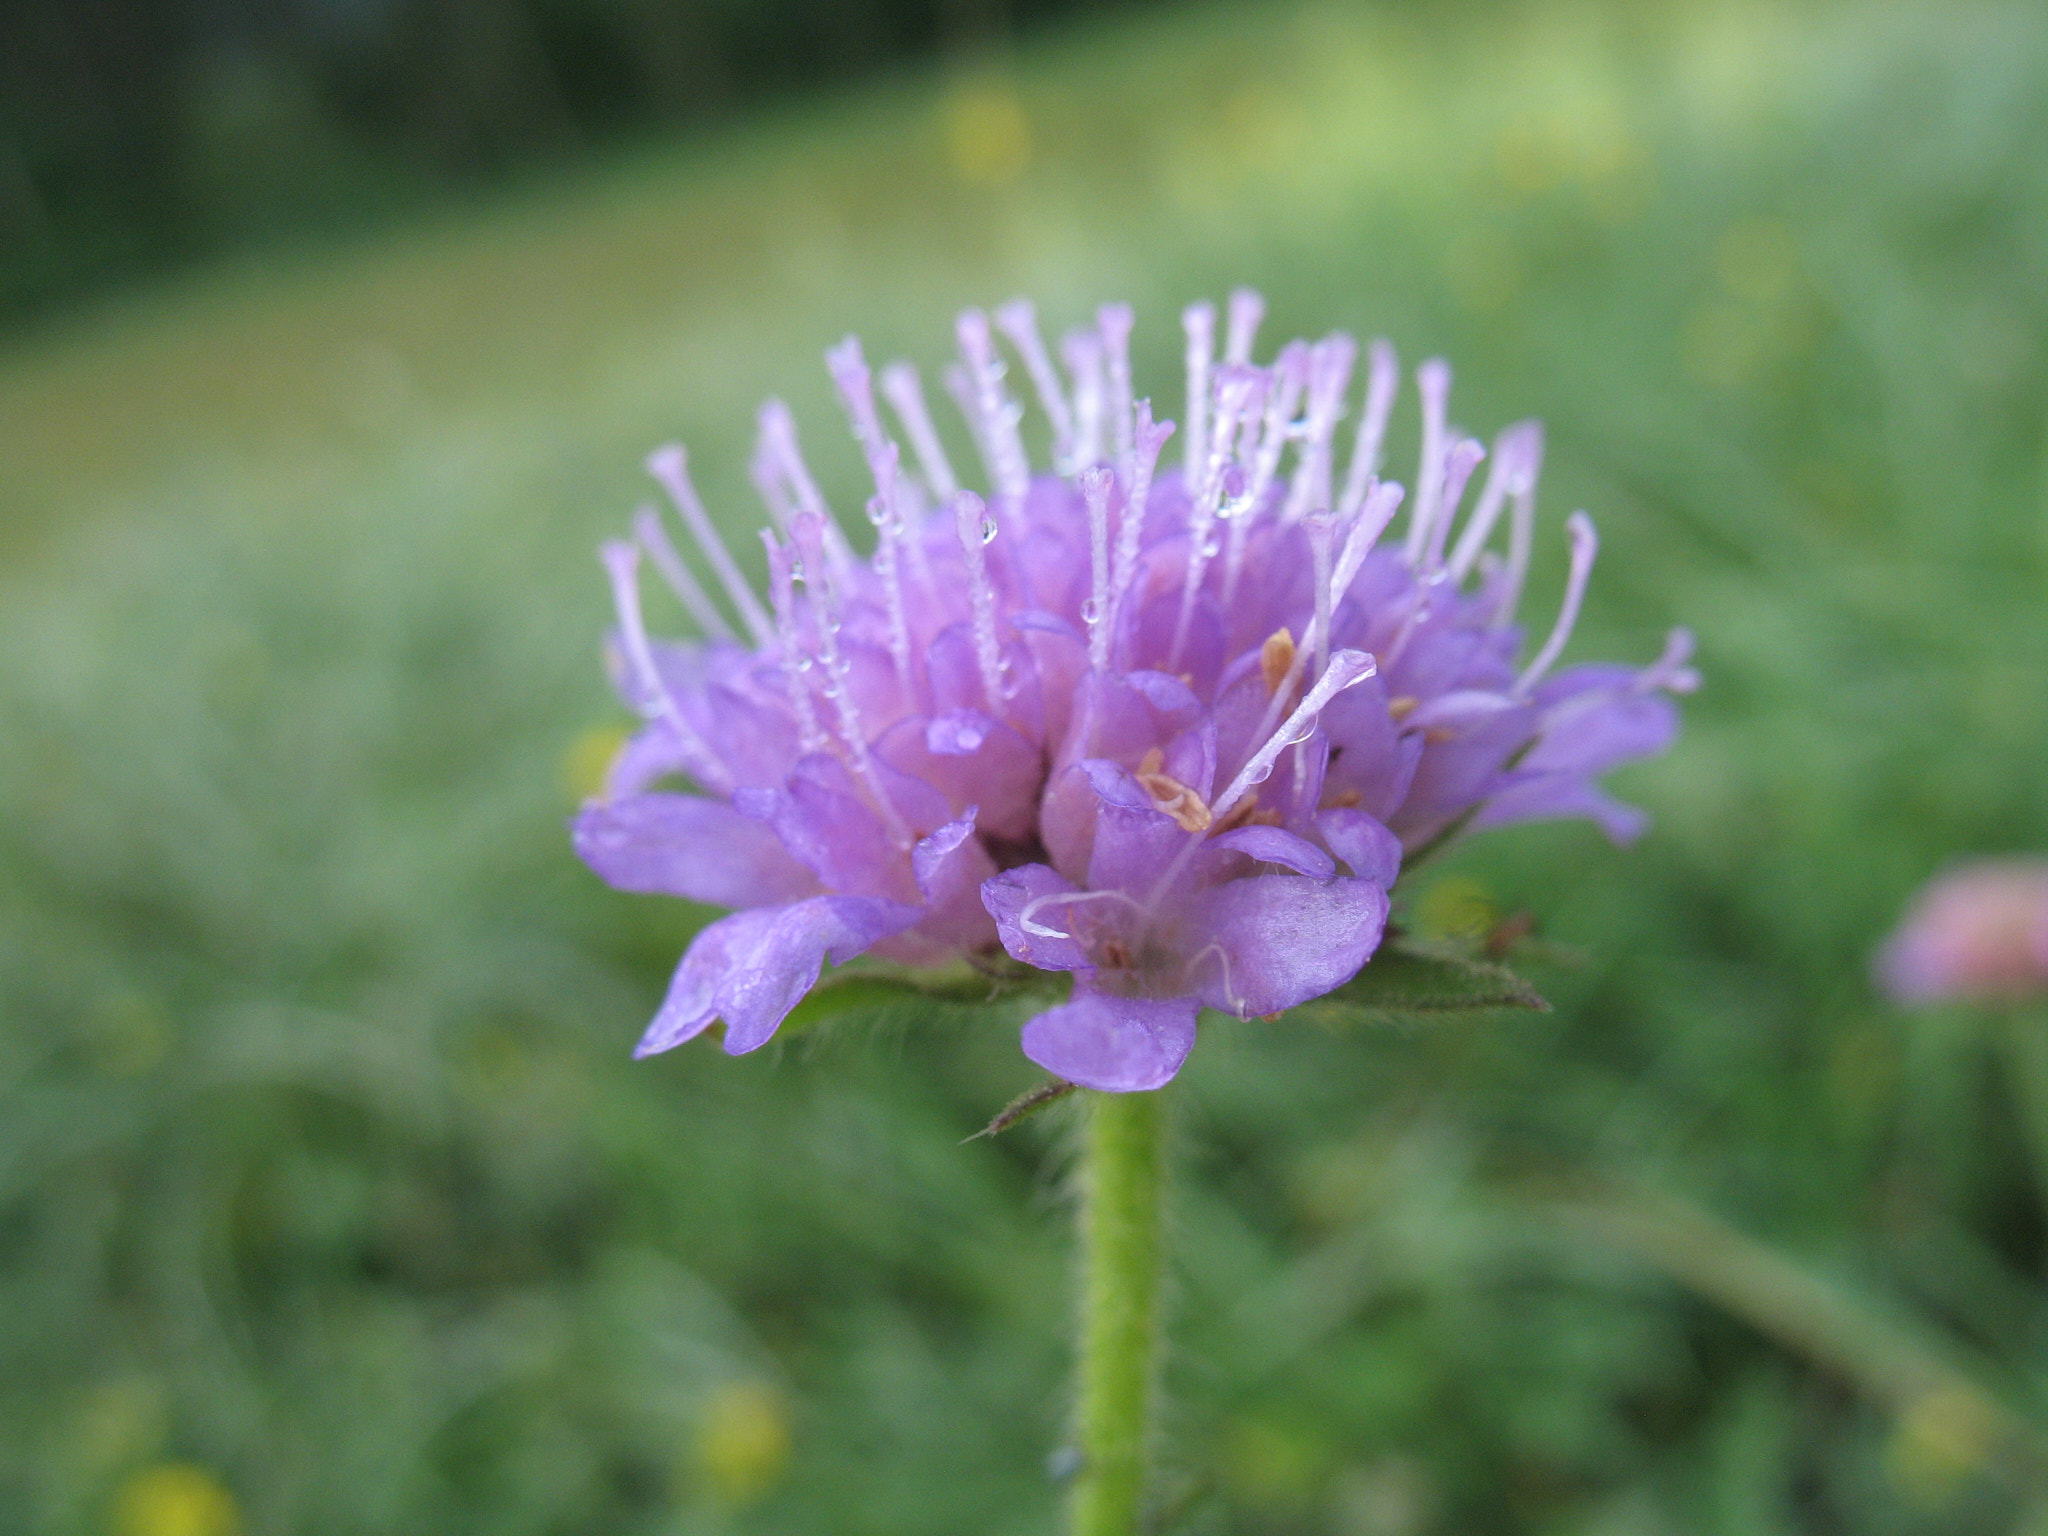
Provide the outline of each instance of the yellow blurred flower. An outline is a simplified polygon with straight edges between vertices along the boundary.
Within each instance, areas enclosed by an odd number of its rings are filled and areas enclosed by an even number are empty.
[[[589,728],[577,736],[564,754],[561,766],[562,782],[571,795],[579,802],[597,797],[602,793],[611,764],[627,740],[627,731],[615,726]]]
[[[1009,84],[994,80],[983,80],[961,86],[947,96],[941,108],[941,123],[948,162],[960,180],[971,185],[1000,186],[1015,180],[1029,165],[1033,151],[1031,125],[1021,99]]]
[[[1924,1507],[1944,1503],[1963,1479],[1980,1467],[1992,1453],[1999,1433],[1996,1412],[1980,1393],[1963,1386],[1954,1386],[1925,1392],[1900,1416],[1887,1449],[1887,1466],[1895,1485]]]
[[[791,1441],[788,1408],[782,1396],[772,1385],[756,1380],[737,1380],[724,1384],[711,1395],[700,1418],[695,1445],[697,1464],[705,1483],[720,1501],[734,1505],[750,1503],[765,1495],[781,1479],[790,1457]]]
[[[117,1536],[238,1536],[242,1526],[239,1508],[231,1492],[209,1471],[191,1463],[166,1462],[145,1469],[132,1476],[123,1486],[117,1498],[113,1528]]]
[[[1462,876],[1448,876],[1433,883],[1418,901],[1415,911],[1415,925],[1425,935],[1442,938],[1480,939],[1491,933],[1501,920],[1501,913],[1484,886],[1476,880]]]

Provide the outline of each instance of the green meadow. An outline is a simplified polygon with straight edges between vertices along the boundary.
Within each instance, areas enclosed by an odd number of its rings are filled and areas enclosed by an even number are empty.
[[[51,318],[0,343],[0,1528],[44,1536],[1036,1535],[1057,1529],[1069,1353],[1071,1122],[1057,1109],[998,1138],[961,1142],[1040,1075],[1016,1050],[1017,1011],[872,1007],[740,1060],[705,1042],[639,1065],[627,1055],[704,909],[607,891],[570,856],[563,823],[624,719],[598,658],[609,605],[592,551],[650,494],[643,453],[685,440],[707,500],[758,566],[746,462],[758,400],[787,397],[828,496],[850,509],[864,482],[820,361],[841,335],[936,366],[958,307],[1030,294],[1054,327],[1119,297],[1138,307],[1138,383],[1178,412],[1179,306],[1251,282],[1269,296],[1268,339],[1342,327],[1456,364],[1455,419],[1482,434],[1534,413],[1550,432],[1532,611],[1544,623],[1564,581],[1564,514],[1589,508],[1604,546],[1572,658],[1650,659],[1674,622],[1697,631],[1704,682],[1676,750],[1615,780],[1654,826],[1626,851],[1579,823],[1489,833],[1402,880],[1405,921],[1453,937],[1533,915],[1526,970],[1556,1011],[1358,1025],[1210,1020],[1177,1088],[1162,1536],[2048,1532],[2048,1018],[1896,1011],[1872,990],[1868,960],[1915,884],[1962,854],[2048,850],[2048,12],[2026,4],[1511,3],[1153,7],[1041,37],[1008,58],[898,77],[333,245],[282,247]]]

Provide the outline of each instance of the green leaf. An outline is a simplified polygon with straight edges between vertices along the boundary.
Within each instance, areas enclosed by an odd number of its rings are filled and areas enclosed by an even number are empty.
[[[1403,934],[1388,938],[1358,976],[1344,986],[1293,1011],[1298,1014],[1340,1022],[1515,1009],[1549,1012],[1550,1005],[1525,978],[1504,965],[1465,954],[1450,946]]]

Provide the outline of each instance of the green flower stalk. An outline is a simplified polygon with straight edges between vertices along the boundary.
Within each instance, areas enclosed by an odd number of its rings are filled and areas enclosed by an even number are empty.
[[[1162,1091],[1121,1094],[1089,1093],[1081,1223],[1082,1314],[1076,1434],[1081,1458],[1072,1495],[1072,1536],[1130,1536],[1138,1529],[1145,1496],[1159,1347],[1165,1168],[1165,1110]]]

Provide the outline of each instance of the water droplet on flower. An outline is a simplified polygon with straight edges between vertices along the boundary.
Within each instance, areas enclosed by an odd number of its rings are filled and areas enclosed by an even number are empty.
[[[997,537],[999,530],[996,520],[992,517],[985,517],[982,522],[981,529],[981,537],[984,545],[991,543]]]
[[[804,564],[800,557],[792,556],[789,569],[791,584],[806,584],[807,580]]]
[[[1100,605],[1091,597],[1083,601],[1080,610],[1080,615],[1084,623],[1092,625],[1097,622],[1101,615]]]

